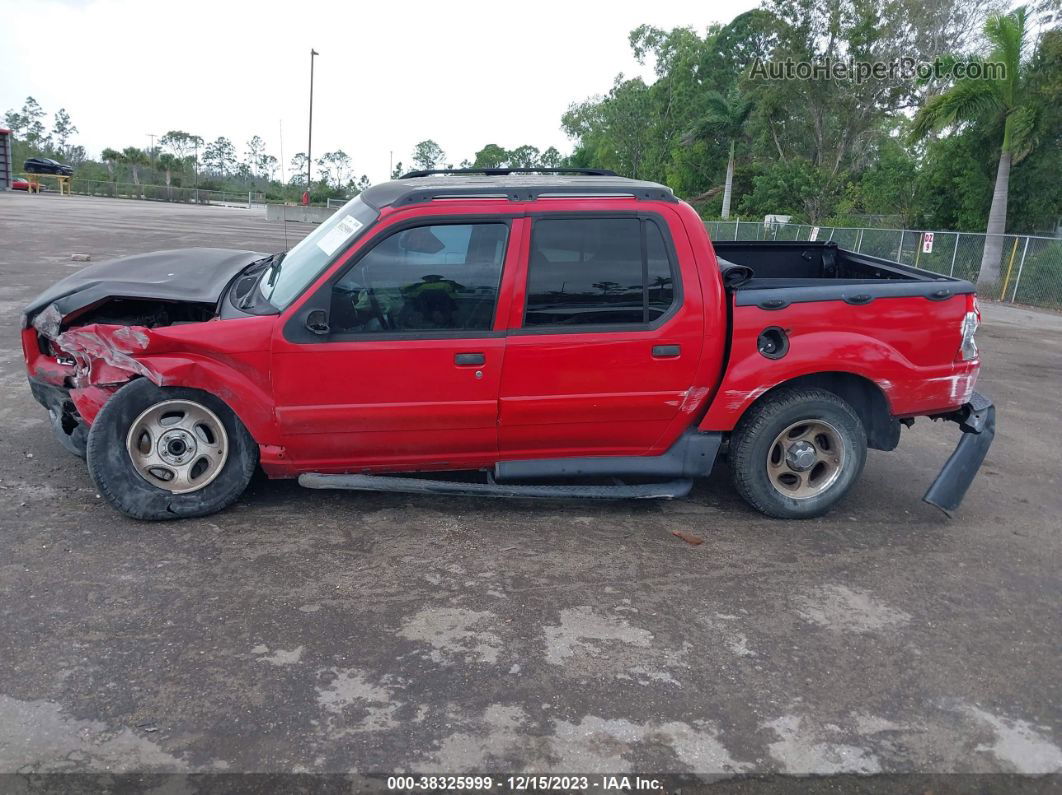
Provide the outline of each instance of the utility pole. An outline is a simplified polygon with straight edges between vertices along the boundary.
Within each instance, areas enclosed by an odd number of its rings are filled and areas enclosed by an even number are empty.
[[[309,100],[309,124],[307,154],[307,191],[310,191],[311,185],[311,179],[312,157],[311,151],[312,145],[312,121],[313,99],[314,57],[320,54],[311,47],[310,91]]]
[[[195,190],[196,204],[199,204],[198,175],[198,148],[199,140],[197,136],[194,141],[195,146],[194,173],[195,177]]]
[[[155,159],[155,150],[154,141],[157,136],[154,134],[146,134],[150,142],[148,151],[150,156],[153,162]]]

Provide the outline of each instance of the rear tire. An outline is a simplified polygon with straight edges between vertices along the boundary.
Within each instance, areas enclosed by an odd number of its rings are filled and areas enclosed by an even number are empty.
[[[744,415],[731,436],[729,462],[735,489],[752,507],[773,518],[803,519],[821,516],[843,498],[861,474],[866,460],[867,444],[864,426],[850,405],[829,391],[810,388],[782,388],[764,398]]]
[[[209,393],[187,388],[159,387],[146,379],[137,379],[122,387],[103,406],[89,430],[87,448],[88,470],[101,495],[118,510],[134,519],[159,520],[205,516],[224,509],[242,495],[258,463],[258,446],[237,416],[224,403]],[[172,435],[177,453],[164,449],[165,461],[157,456],[163,434]],[[155,430],[142,436],[143,454],[136,450],[132,429],[146,426]],[[201,426],[191,421],[186,432],[174,417],[183,418],[181,411],[187,411],[194,421],[198,416]],[[173,480],[187,473],[193,476],[178,487]],[[177,407],[176,411],[168,413],[163,405]],[[206,473],[196,480],[195,472]]]

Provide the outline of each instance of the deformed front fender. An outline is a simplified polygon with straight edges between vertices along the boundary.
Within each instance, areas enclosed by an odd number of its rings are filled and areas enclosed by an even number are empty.
[[[160,378],[155,383],[161,386],[177,386],[203,390],[215,395],[233,410],[259,444],[278,444],[273,399],[266,385],[257,381],[268,373],[268,352],[262,352],[252,357],[260,361],[255,362],[227,360],[223,361],[205,356],[188,353],[142,357],[140,361]]]
[[[268,349],[258,349],[256,335],[249,329],[238,330],[239,321],[226,321],[229,343],[235,336],[239,352],[231,352],[200,335],[204,324],[196,324],[200,332],[193,341],[178,327],[149,328],[142,326],[91,324],[54,334],[54,328],[45,321],[34,326],[52,340],[60,351],[74,359],[76,367],[70,395],[83,419],[90,424],[106,401],[120,386],[137,377],[144,377],[159,386],[187,387],[207,391],[224,401],[240,419],[259,444],[274,443],[276,425],[268,378]],[[200,353],[187,350],[193,345],[204,350]]]

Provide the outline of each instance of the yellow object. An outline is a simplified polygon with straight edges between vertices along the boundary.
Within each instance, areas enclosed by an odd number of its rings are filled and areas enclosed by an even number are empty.
[[[30,185],[29,192],[36,193],[40,193],[40,179],[43,177],[52,177],[56,179],[57,184],[57,188],[59,195],[72,195],[71,182],[71,177],[67,175],[27,173],[22,175]]]
[[[1007,287],[1008,286],[1019,240],[1016,236],[1012,249],[1012,253],[1009,260],[1008,268],[1004,282],[999,297],[1002,300],[1006,293]]]

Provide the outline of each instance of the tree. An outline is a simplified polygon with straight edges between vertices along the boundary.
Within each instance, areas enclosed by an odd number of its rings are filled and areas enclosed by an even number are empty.
[[[652,121],[654,117],[649,87],[639,78],[628,80],[619,75],[608,95],[602,98],[593,98],[581,104],[572,104],[562,118],[562,126],[568,135],[579,140],[579,147],[585,151],[589,164],[610,168],[633,179],[654,175],[644,173],[648,155],[658,143]]]
[[[150,160],[145,152],[137,147],[127,147],[121,151],[121,161],[130,167],[132,179],[137,188],[139,193],[140,182],[139,177],[139,166],[150,165]]]
[[[437,143],[430,139],[417,143],[414,149],[411,158],[414,164],[421,170],[431,170],[436,168],[445,159],[446,155],[444,151]]]
[[[215,172],[223,178],[227,173],[231,173],[234,169],[237,161],[236,150],[230,139],[222,135],[205,147],[202,160],[205,166]]]
[[[351,164],[351,159],[342,149],[331,152],[327,152],[317,160],[317,167],[325,174],[324,182],[338,189],[349,179]]]
[[[54,140],[57,146],[57,153],[61,156],[66,157],[69,152],[67,143],[71,136],[77,133],[78,129],[72,122],[68,113],[64,108],[60,108],[55,114],[53,124],[51,136]]]
[[[306,153],[298,152],[291,159],[289,165],[291,173],[290,182],[293,185],[304,185],[306,181],[307,171],[307,157]]]
[[[183,161],[190,155],[203,146],[203,140],[200,136],[179,130],[171,130],[160,137],[158,142],[161,147],[167,148],[179,159]]]
[[[559,167],[562,159],[559,151],[555,147],[551,146],[541,153],[539,160],[540,165],[547,168],[554,168]]]
[[[251,173],[257,176],[260,165],[260,160],[265,151],[265,141],[260,137],[256,135],[248,139],[245,155],[245,160]]]
[[[729,155],[727,163],[721,217],[725,219],[729,218],[730,213],[735,161],[735,149],[737,141],[743,136],[746,123],[753,107],[752,101],[734,90],[727,96],[713,90],[706,95],[707,112],[690,134],[690,140],[711,140],[718,137],[729,145]]]
[[[366,175],[361,175],[355,183],[352,179],[348,187],[350,196],[356,196],[368,189],[372,184]]]
[[[1029,90],[1029,72],[1025,58],[1028,12],[1024,6],[1004,15],[996,14],[989,17],[983,30],[992,50],[983,65],[1002,64],[1004,74],[994,79],[971,79],[954,80],[946,91],[930,97],[919,110],[914,119],[912,135],[915,139],[923,138],[931,132],[966,122],[993,129],[999,156],[988,219],[986,240],[977,284],[994,285],[999,281],[1003,239],[1005,233],[1011,168],[1031,153],[1036,146],[1042,112],[1037,96]]]
[[[257,161],[255,169],[257,174],[269,181],[273,181],[278,164],[278,159],[274,156],[263,152],[258,155]]]
[[[515,168],[532,168],[539,165],[540,152],[538,148],[527,144],[518,147],[508,153],[509,166]]]
[[[10,110],[5,113],[4,122],[6,127],[11,129],[16,138],[22,139],[34,152],[49,148],[50,140],[46,135],[43,120],[45,113],[39,104],[32,96],[28,96],[25,101],[20,112]]]
[[[113,148],[105,148],[101,153],[101,158],[107,167],[108,173],[113,182],[115,178],[115,169],[116,165],[122,162],[122,154]]]
[[[158,156],[157,162],[157,166],[164,170],[164,176],[165,184],[168,188],[171,184],[172,176],[172,172],[180,168],[181,164],[181,160],[175,155],[169,152],[164,152]]]
[[[491,143],[485,146],[475,154],[472,167],[477,168],[497,168],[508,164],[509,153],[503,148],[496,144]]]
[[[397,179],[401,177],[404,172],[403,163],[399,161],[394,164],[391,175],[391,179]]]
[[[87,153],[83,145],[70,145],[66,151],[65,158],[68,163],[74,166],[79,166],[87,161]]]

